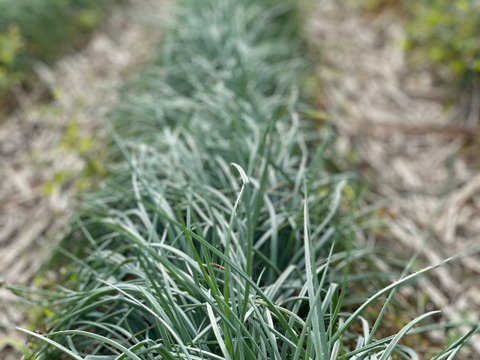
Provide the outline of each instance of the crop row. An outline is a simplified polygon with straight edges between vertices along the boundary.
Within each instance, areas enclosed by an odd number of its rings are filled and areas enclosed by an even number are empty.
[[[372,248],[357,248],[356,234],[362,231],[355,210],[353,181],[349,175],[336,172],[333,165],[332,131],[301,117],[307,105],[303,102],[299,79],[305,76],[308,68],[301,56],[296,1],[258,0],[183,0],[175,12],[176,17],[155,60],[122,90],[122,99],[111,116],[112,150],[109,168],[112,177],[88,198],[88,204],[63,242],[62,252],[70,259],[62,286],[35,294],[45,306],[47,329],[45,335],[26,331],[40,341],[31,348],[36,359],[240,359],[391,359],[395,356],[417,360],[416,351],[399,343],[414,326],[434,315],[436,311],[417,317],[395,335],[383,338],[377,333],[396,290],[433,268],[411,273],[408,267],[395,283],[359,293],[353,282],[375,284],[376,275],[363,273],[356,264],[370,262]],[[385,304],[371,325],[361,314],[380,299]],[[454,356],[472,333],[447,347],[435,360]]]

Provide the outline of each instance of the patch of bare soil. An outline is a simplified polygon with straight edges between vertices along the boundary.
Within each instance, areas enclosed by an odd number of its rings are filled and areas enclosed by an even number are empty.
[[[37,72],[57,98],[50,104],[33,103],[28,96],[20,94],[18,100],[23,106],[0,126],[0,283],[15,284],[29,284],[46,258],[52,245],[51,241],[67,222],[75,206],[74,197],[77,190],[76,181],[70,181],[53,187],[53,193],[47,195],[45,189],[61,174],[67,173],[72,178],[80,174],[86,165],[86,160],[75,147],[76,138],[70,140],[70,148],[61,145],[73,123],[77,139],[92,139],[100,144],[105,135],[102,125],[102,119],[116,101],[116,89],[130,72],[139,67],[149,54],[153,44],[158,41],[158,24],[165,12],[165,0],[135,0],[127,7],[115,9],[101,31],[97,32],[81,52],[66,57],[57,63],[53,69],[39,64]],[[10,344],[16,341],[24,342],[23,336],[15,330],[15,326],[26,326],[26,306],[8,291],[0,287],[0,358],[6,360],[20,358]]]
[[[370,184],[378,199],[388,200],[387,220],[392,248],[414,251],[420,248],[422,256],[431,264],[478,246],[480,238],[480,174],[478,161],[461,155],[470,144],[480,138],[479,124],[466,124],[458,119],[458,109],[445,110],[441,100],[441,92],[434,87],[428,73],[411,73],[406,66],[404,52],[399,44],[405,35],[401,25],[390,11],[370,18],[352,8],[343,6],[340,1],[322,0],[312,14],[307,29],[311,42],[322,51],[317,71],[322,83],[327,109],[339,131],[338,152],[341,159],[356,154],[361,174]],[[434,306],[443,310],[443,320],[450,321],[467,318],[478,323],[480,312],[480,257],[474,254],[456,260],[432,273],[429,279],[422,284],[422,289]],[[472,351],[480,355],[480,341],[477,336],[472,342]]]

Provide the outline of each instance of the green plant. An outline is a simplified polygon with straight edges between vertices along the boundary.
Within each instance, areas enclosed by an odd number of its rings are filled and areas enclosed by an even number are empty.
[[[152,64],[127,87],[122,101],[113,115],[112,135],[120,152],[112,154],[112,178],[88,199],[88,206],[64,241],[64,253],[73,263],[65,268],[67,283],[51,292],[41,292],[39,300],[52,312],[45,335],[27,332],[42,341],[33,350],[35,359],[295,359],[391,359],[394,355],[417,360],[415,351],[399,343],[415,325],[437,312],[420,315],[396,334],[378,340],[376,333],[395,290],[434,268],[428,268],[408,275],[409,267],[397,282],[369,293],[351,313],[345,312],[345,303],[351,294],[349,268],[358,260],[371,256],[372,249],[355,249],[355,231],[360,231],[351,205],[343,196],[356,197],[349,184],[350,175],[326,172],[332,152],[332,133],[326,128],[319,129],[299,118],[300,96],[295,84],[306,66],[300,58],[295,24],[290,21],[295,1],[251,0],[184,0],[157,63]],[[361,313],[376,301],[386,301],[372,329]],[[460,349],[470,334],[444,351],[437,359],[446,359]],[[371,274],[358,274],[356,279],[371,281]]]
[[[106,170],[101,160],[104,150],[97,134],[96,140],[93,136],[84,133],[80,127],[78,121],[72,119],[66,127],[57,147],[52,150],[55,156],[67,156],[76,157],[75,161],[79,167],[67,168],[62,168],[51,174],[50,179],[43,184],[43,190],[46,195],[50,195],[55,191],[67,187],[74,188],[79,192],[94,188],[106,175]],[[46,164],[39,163],[37,166],[42,169]],[[38,157],[37,152],[32,155]]]
[[[477,35],[480,28],[480,5],[475,1],[463,0],[459,1],[431,0],[416,2],[410,6],[412,15],[407,23],[408,38],[407,43],[407,49],[410,53],[411,60],[414,65],[422,65],[426,62],[430,63],[437,76],[445,81],[453,81],[464,86],[477,82],[480,71],[480,46],[477,40]]]
[[[22,80],[22,76],[20,73],[16,72],[13,65],[16,57],[24,49],[24,43],[18,27],[12,24],[8,28],[4,33],[0,34],[0,94],[4,93],[12,84]]]

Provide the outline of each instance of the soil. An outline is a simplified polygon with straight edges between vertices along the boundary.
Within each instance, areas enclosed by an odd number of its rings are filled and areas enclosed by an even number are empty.
[[[345,167],[356,166],[363,180],[369,183],[375,197],[374,202],[386,204],[382,210],[389,234],[378,239],[381,243],[399,251],[420,252],[426,264],[435,264],[451,256],[463,255],[431,273],[430,277],[419,286],[418,291],[427,294],[429,302],[443,311],[443,321],[453,321],[466,318],[478,324],[480,312],[480,258],[478,254],[480,235],[480,167],[478,162],[480,127],[478,123],[463,120],[459,105],[446,110],[443,93],[434,84],[429,72],[412,72],[407,65],[406,55],[399,44],[406,35],[394,11],[388,10],[372,16],[341,1],[322,0],[311,14],[307,27],[308,36],[313,47],[320,50],[320,59],[316,71],[323,88],[322,100],[339,134],[337,148],[339,159],[356,158],[352,163],[344,163]],[[472,353],[480,354],[480,340],[478,336],[471,341]],[[462,327],[461,332],[469,331],[469,327]]]
[[[96,143],[101,144],[105,134],[103,124],[106,115],[115,103],[117,96],[116,88],[147,59],[152,47],[160,39],[158,26],[165,13],[165,0],[135,0],[125,7],[114,9],[101,30],[93,35],[82,51],[64,57],[52,69],[40,63],[35,70],[45,86],[54,94],[54,100],[48,103],[35,102],[33,94],[16,93],[20,108],[0,125],[0,257],[0,284],[17,285],[30,284],[54,246],[51,239],[58,238],[76,206],[75,195],[78,191],[79,183],[76,179],[81,177],[88,162],[78,142],[87,142],[94,134]],[[15,327],[28,327],[27,306],[5,288],[0,288],[0,358],[5,360],[18,359],[20,355],[11,344],[24,344],[24,336]]]

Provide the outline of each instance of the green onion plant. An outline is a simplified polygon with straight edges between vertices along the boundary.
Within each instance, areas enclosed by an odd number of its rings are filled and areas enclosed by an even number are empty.
[[[417,317],[396,334],[380,339],[375,333],[395,289],[409,283],[433,267],[413,273],[406,272],[396,281],[373,292],[351,311],[343,303],[351,295],[349,265],[371,255],[372,248],[356,248],[355,233],[360,226],[343,194],[353,181],[350,175],[328,171],[332,155],[333,133],[301,119],[302,100],[297,81],[308,68],[301,55],[295,1],[251,0],[182,0],[176,9],[174,19],[156,59],[122,90],[122,100],[112,115],[111,130],[117,151],[112,154],[111,179],[88,198],[88,205],[62,243],[69,258],[64,285],[40,294],[51,314],[45,334],[24,330],[35,339],[31,359],[111,360],[116,359],[233,359],[321,359],[419,359],[415,350],[403,345],[401,341],[418,323],[438,313],[434,311]],[[374,327],[363,315],[364,310],[379,300],[385,303]],[[476,329],[444,350],[435,359],[451,359]]]

